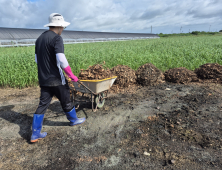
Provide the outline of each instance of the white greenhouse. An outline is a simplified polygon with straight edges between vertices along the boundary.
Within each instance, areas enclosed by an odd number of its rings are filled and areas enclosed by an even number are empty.
[[[147,33],[128,33],[108,32],[100,32],[80,31],[74,31],[64,30],[61,35],[65,44],[80,43],[91,42],[112,41],[135,40],[133,39],[146,39],[159,38],[159,36],[155,34]],[[6,28],[0,27],[0,47],[21,46],[29,46],[34,45],[36,40],[46,29],[34,29],[14,28]]]

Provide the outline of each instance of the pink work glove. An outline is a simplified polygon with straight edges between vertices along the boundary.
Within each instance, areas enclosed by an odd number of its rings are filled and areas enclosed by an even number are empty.
[[[68,66],[62,70],[64,70],[64,71],[71,80],[71,81],[76,82],[78,81],[78,79],[72,72],[70,66]]]

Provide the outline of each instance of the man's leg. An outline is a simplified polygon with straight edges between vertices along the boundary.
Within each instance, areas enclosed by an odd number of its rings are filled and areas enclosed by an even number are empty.
[[[42,126],[44,117],[44,115],[50,103],[53,96],[51,92],[51,87],[41,87],[41,91],[40,102],[38,107],[33,117],[32,130],[31,142],[37,142],[38,140],[43,138],[46,137],[47,133],[45,132],[41,133]]]
[[[68,85],[69,84],[59,86],[55,87],[58,89],[54,92],[55,95],[59,100],[63,109],[63,110],[65,113],[67,117],[67,118],[70,122],[70,126],[71,126],[83,123],[85,120],[85,118],[79,118],[77,117],[75,107],[74,108],[73,104],[70,99],[70,91]]]

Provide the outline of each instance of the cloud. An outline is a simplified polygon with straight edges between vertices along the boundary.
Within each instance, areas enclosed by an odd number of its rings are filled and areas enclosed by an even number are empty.
[[[193,18],[201,19],[216,18],[220,18],[222,14],[221,9],[217,7],[220,6],[222,6],[222,1],[214,0],[216,1],[209,1],[204,3],[200,3],[199,6],[195,6],[190,9],[187,13],[188,15],[192,15]]]
[[[208,31],[209,25],[212,25],[212,29],[219,30],[222,26],[222,15],[220,7],[222,6],[222,1],[218,0],[183,0],[179,1],[175,0],[136,0],[138,1],[129,0],[70,0],[0,0],[0,27],[32,28],[45,28],[42,26],[48,23],[48,16],[52,13],[57,12],[63,15],[66,21],[71,22],[71,25],[66,29],[73,30],[96,31],[129,32],[150,32],[152,25],[154,33],[164,32],[162,33],[171,33],[173,28],[176,32],[180,32],[182,26],[184,32],[195,30],[204,31]]]

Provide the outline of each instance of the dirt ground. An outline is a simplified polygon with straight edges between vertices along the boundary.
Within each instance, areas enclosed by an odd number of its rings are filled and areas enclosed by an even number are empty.
[[[204,84],[193,83],[188,85],[180,84],[163,83],[155,86],[140,87],[132,93],[128,92],[115,94],[110,92],[103,108],[97,110],[97,112],[92,112],[90,102],[83,102],[77,110],[78,117],[86,117],[86,123],[76,126],[70,127],[58,100],[54,97],[46,113],[42,130],[48,133],[47,137],[34,144],[29,143],[31,132],[31,126],[33,114],[38,106],[40,90],[39,87],[26,88],[21,90],[17,89],[0,89],[0,170],[17,170],[24,169],[31,170],[51,169],[55,170],[68,169],[84,170],[102,169],[112,170],[123,169],[144,169],[159,170],[163,169],[186,170],[201,170],[222,170],[222,86],[217,84]]]

